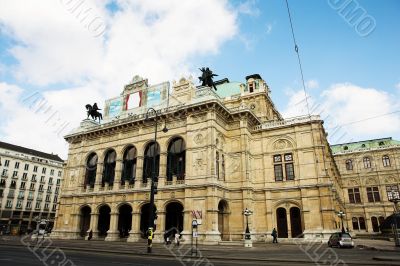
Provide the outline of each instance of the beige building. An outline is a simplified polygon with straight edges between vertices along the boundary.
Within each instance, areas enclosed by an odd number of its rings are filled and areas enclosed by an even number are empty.
[[[253,240],[263,241],[276,227],[280,238],[304,237],[309,238],[325,238],[339,227],[338,211],[344,209],[339,172],[336,166],[319,116],[306,116],[283,120],[270,98],[271,91],[259,74],[246,77],[245,83],[231,82],[227,79],[217,82],[217,91],[208,87],[196,87],[191,80],[183,78],[169,87],[169,83],[148,86],[148,81],[136,76],[131,83],[125,86],[120,96],[106,102],[104,120],[101,124],[90,120],[84,120],[79,128],[65,137],[69,144],[68,162],[65,167],[63,189],[52,238],[82,239],[92,229],[93,237],[113,241],[124,237],[129,241],[138,241],[147,229],[149,215],[150,181],[152,163],[155,157],[158,176],[158,186],[155,201],[157,213],[155,241],[162,241],[163,231],[177,227],[183,235],[190,235],[193,218],[200,219],[199,238],[200,243],[214,244],[222,240],[242,240],[245,228],[244,208],[254,212],[248,219]],[[157,144],[154,143],[155,120],[153,112],[149,121],[144,118],[149,107],[154,107],[159,114],[157,138]]]
[[[393,214],[394,209],[394,205],[388,198],[392,192],[399,193],[400,171],[400,141],[393,140],[392,138],[383,138],[377,139],[337,145],[333,145],[332,148],[335,160],[341,174],[343,197],[345,199],[346,213],[346,225],[354,234],[371,233],[379,233],[379,226],[387,216]]]
[[[0,142],[0,171],[1,175],[0,180],[0,230],[4,233],[10,233],[15,234],[27,232],[30,229],[36,229],[36,222],[34,218],[37,217],[50,220],[49,228],[53,226],[62,178],[63,160],[58,156],[3,142]]]

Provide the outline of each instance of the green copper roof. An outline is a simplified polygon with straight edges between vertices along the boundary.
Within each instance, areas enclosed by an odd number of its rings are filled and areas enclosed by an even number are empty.
[[[385,138],[369,140],[355,142],[332,145],[331,146],[331,147],[333,154],[340,153],[344,153],[357,151],[365,149],[372,149],[385,148],[393,146],[399,146],[400,148],[400,141],[394,140],[390,137],[389,138]]]
[[[222,98],[223,98],[237,94],[240,94],[240,84],[243,84],[239,82],[227,82],[229,83],[225,83],[217,85],[217,89],[216,93]]]

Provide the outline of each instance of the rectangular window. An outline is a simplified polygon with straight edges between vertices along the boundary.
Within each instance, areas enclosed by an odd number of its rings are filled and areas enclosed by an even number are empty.
[[[26,182],[21,182],[20,187],[20,189],[25,189]]]
[[[50,202],[50,195],[46,195],[46,199],[44,199],[48,202]]]
[[[31,200],[33,199],[33,192],[30,191],[28,195],[28,199]]]
[[[46,169],[47,168],[43,167],[42,172],[42,174],[46,174]]]
[[[59,192],[59,187],[56,187],[55,192],[55,194],[58,194]]]
[[[57,179],[57,180],[56,184],[59,185],[60,185],[61,179]]]
[[[38,201],[41,201],[43,197],[43,194],[42,193],[38,193],[37,198]]]
[[[34,166],[33,172],[35,172],[35,174],[38,170],[38,166]]]
[[[294,180],[294,170],[293,163],[286,163],[285,166],[286,176],[286,180]]]
[[[41,203],[40,202],[36,202],[35,209],[40,209],[41,205],[40,207]]]
[[[50,171],[50,175],[54,175],[54,169],[51,169]]]
[[[33,174],[32,177],[31,181],[34,182],[36,182],[36,174]]]
[[[18,200],[17,203],[16,208],[20,209],[21,207],[22,209],[22,200]]]
[[[61,177],[61,171],[58,171],[58,177]]]
[[[12,208],[12,200],[7,200],[6,207],[7,208]]]
[[[43,189],[43,185],[40,185],[39,187],[39,191],[41,191],[42,193]]]
[[[13,173],[13,177],[17,177],[18,175],[18,171],[14,171]]]
[[[10,162],[9,160],[5,160],[5,167],[8,167]]]
[[[352,203],[361,203],[361,200],[359,188],[350,188],[352,189],[348,189],[349,202]]]
[[[19,169],[19,165],[20,163],[19,162],[15,162],[15,167],[13,168],[18,169]]]
[[[387,187],[386,185],[387,196],[389,201],[395,199],[400,199],[400,195],[398,186],[396,185],[388,185]]]
[[[283,181],[283,173],[282,164],[276,164],[278,165],[274,165],[275,181]]]
[[[26,209],[31,209],[32,205],[32,202],[30,201],[29,200],[26,204]]]
[[[24,169],[26,171],[30,170],[29,169],[29,164],[25,164]]]
[[[53,178],[51,176],[49,179],[49,182],[47,183],[52,184],[53,182]]]
[[[7,176],[8,174],[8,170],[7,169],[3,169],[2,174],[2,176]]]
[[[49,208],[49,203],[45,203],[44,208],[46,210],[50,209]]]
[[[53,201],[53,203],[57,203],[58,197],[59,196],[55,195]]]
[[[379,192],[378,187],[367,187],[367,194],[368,202],[379,202],[380,200],[380,196]]]
[[[25,180],[27,180],[27,173],[23,173],[22,179]]]
[[[53,204],[52,211],[55,212],[56,212],[56,210],[57,204]]]
[[[248,85],[249,89],[249,91],[251,94],[254,90],[254,84],[253,83],[249,83]]]
[[[22,191],[20,191],[18,195],[18,199],[23,199],[24,197],[24,192]]]
[[[36,184],[32,183],[30,185],[30,190],[35,190],[35,185]]]
[[[45,176],[41,176],[40,182],[43,183],[45,183]]]

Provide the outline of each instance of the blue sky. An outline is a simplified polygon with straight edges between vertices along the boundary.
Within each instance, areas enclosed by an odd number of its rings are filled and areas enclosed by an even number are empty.
[[[160,2],[139,0],[133,1],[121,0],[85,1],[85,5],[91,9],[93,17],[101,18],[104,28],[104,34],[96,34],[88,29],[77,17],[72,8],[59,1],[42,0],[33,4],[22,1],[4,1],[0,10],[0,110],[3,117],[0,123],[0,139],[38,149],[65,154],[67,148],[61,135],[54,133],[60,124],[67,123],[70,128],[76,127],[84,116],[81,108],[85,103],[95,101],[103,104],[106,99],[118,95],[126,83],[136,74],[149,78],[150,83],[154,84],[167,80],[177,80],[183,75],[197,77],[199,67],[208,66],[222,78],[226,77],[233,81],[244,81],[244,77],[249,74],[259,73],[270,86],[273,100],[285,117],[306,114],[303,104],[304,96],[296,54],[294,48],[285,0],[260,1],[252,0],[219,1],[207,0],[202,2],[169,0]],[[370,0],[347,1],[361,9],[377,23],[375,29],[366,36],[362,36],[329,3],[342,1],[315,0],[303,1],[289,0],[293,24],[302,62],[304,76],[311,106],[326,119],[326,127],[329,133],[338,126],[361,120],[366,121],[341,127],[341,132],[329,140],[334,143],[391,136],[400,140],[400,56],[398,50],[400,43],[399,1],[391,0],[376,1]],[[49,114],[27,107],[24,99],[38,91],[56,113],[57,121],[49,121]],[[365,119],[393,112],[393,114],[369,120]],[[30,137],[26,137],[26,127],[31,128]]]

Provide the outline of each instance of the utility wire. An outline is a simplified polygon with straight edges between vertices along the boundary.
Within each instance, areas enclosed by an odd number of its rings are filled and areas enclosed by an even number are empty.
[[[303,89],[305,96],[305,98],[308,114],[310,117],[310,112],[307,94],[305,84],[302,66],[300,57],[299,53],[299,49],[297,44],[296,41],[293,26],[289,7],[288,0],[285,0],[287,8],[291,29],[294,44],[296,55],[297,53],[298,62],[302,80]]]
[[[371,117],[370,117],[363,119],[347,123],[345,123],[338,126],[345,126],[357,123],[362,122],[373,119],[389,115],[396,113],[400,113],[400,110],[396,110],[398,111],[394,111],[389,113],[384,114]]]

